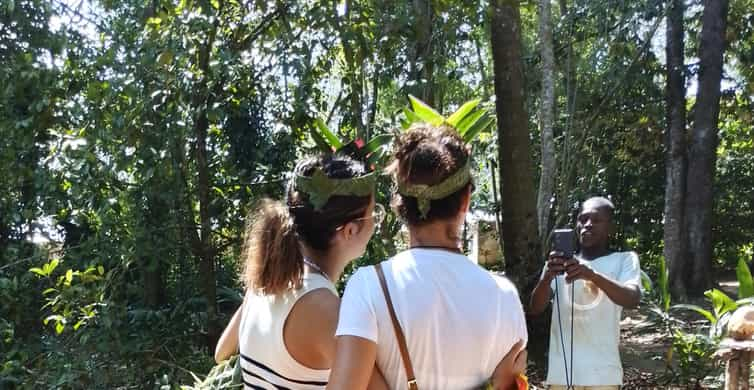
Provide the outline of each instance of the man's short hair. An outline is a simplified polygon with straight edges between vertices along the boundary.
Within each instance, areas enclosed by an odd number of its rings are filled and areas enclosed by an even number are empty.
[[[586,199],[581,206],[582,212],[586,206],[590,206],[597,209],[607,209],[611,220],[613,216],[615,208],[614,204],[608,199],[605,197],[600,196],[597,196]]]

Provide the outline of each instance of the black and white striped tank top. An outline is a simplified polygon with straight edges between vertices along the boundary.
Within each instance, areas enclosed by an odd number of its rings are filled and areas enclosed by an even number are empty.
[[[283,338],[283,328],[289,312],[300,297],[315,289],[326,288],[337,294],[332,283],[319,274],[304,273],[302,288],[295,290],[291,290],[281,295],[272,296],[255,294],[251,291],[247,292],[239,330],[239,339],[244,388],[256,390],[282,390],[286,389],[319,390],[326,388],[330,370],[317,370],[306,367],[292,357],[285,346]]]

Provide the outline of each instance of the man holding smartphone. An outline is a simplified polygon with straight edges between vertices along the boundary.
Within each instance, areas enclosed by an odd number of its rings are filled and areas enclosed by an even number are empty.
[[[623,375],[618,346],[620,338],[620,323],[622,308],[634,308],[640,303],[640,272],[638,256],[635,252],[615,252],[610,249],[609,243],[613,228],[612,218],[614,207],[611,201],[603,197],[592,197],[582,204],[576,226],[576,232],[580,246],[574,256],[568,244],[567,230],[554,231],[554,249],[550,254],[540,280],[532,294],[530,302],[530,313],[536,315],[542,313],[555,293],[550,336],[547,383],[550,389],[601,390],[620,389]]]

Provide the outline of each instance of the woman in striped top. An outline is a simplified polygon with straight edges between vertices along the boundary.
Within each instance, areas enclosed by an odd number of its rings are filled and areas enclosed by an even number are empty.
[[[368,174],[361,163],[344,156],[325,156],[303,160],[296,168],[288,190],[286,204],[268,200],[263,201],[247,227],[244,249],[245,267],[243,277],[247,290],[243,303],[224,332],[217,346],[215,357],[219,362],[240,349],[244,389],[325,389],[335,353],[335,332],[340,302],[334,284],[340,277],[346,265],[363,254],[375,227],[384,215],[384,208],[374,203],[374,174]],[[374,388],[386,388],[378,373],[372,381]]]

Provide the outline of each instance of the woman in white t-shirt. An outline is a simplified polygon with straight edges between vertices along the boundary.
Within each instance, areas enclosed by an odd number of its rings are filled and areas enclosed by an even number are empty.
[[[264,200],[249,220],[244,248],[245,269],[242,276],[247,288],[243,303],[224,332],[216,349],[215,358],[219,362],[240,350],[244,389],[286,388],[307,390],[325,388],[335,353],[335,332],[340,301],[334,286],[347,264],[364,253],[368,240],[384,215],[384,209],[374,202],[375,174],[368,174],[362,164],[342,155],[306,159],[297,165],[291,180],[286,203]],[[379,385],[381,378],[375,377],[374,384]]]
[[[471,261],[461,253],[460,228],[468,211],[472,188],[470,149],[453,128],[417,125],[397,138],[394,145],[394,161],[389,169],[398,185],[392,207],[409,226],[410,248],[381,264],[397,320],[405,336],[408,354],[415,376],[415,385],[422,389],[470,389],[482,385],[490,378],[499,362],[520,342],[526,343],[527,335],[524,314],[516,289],[507,279],[493,275]],[[328,389],[362,389],[366,387],[375,362],[391,389],[416,388],[409,384],[396,335],[375,267],[361,267],[349,280],[342,300],[337,332],[337,351]],[[500,377],[494,387],[502,389],[515,387],[514,376],[509,373]]]

